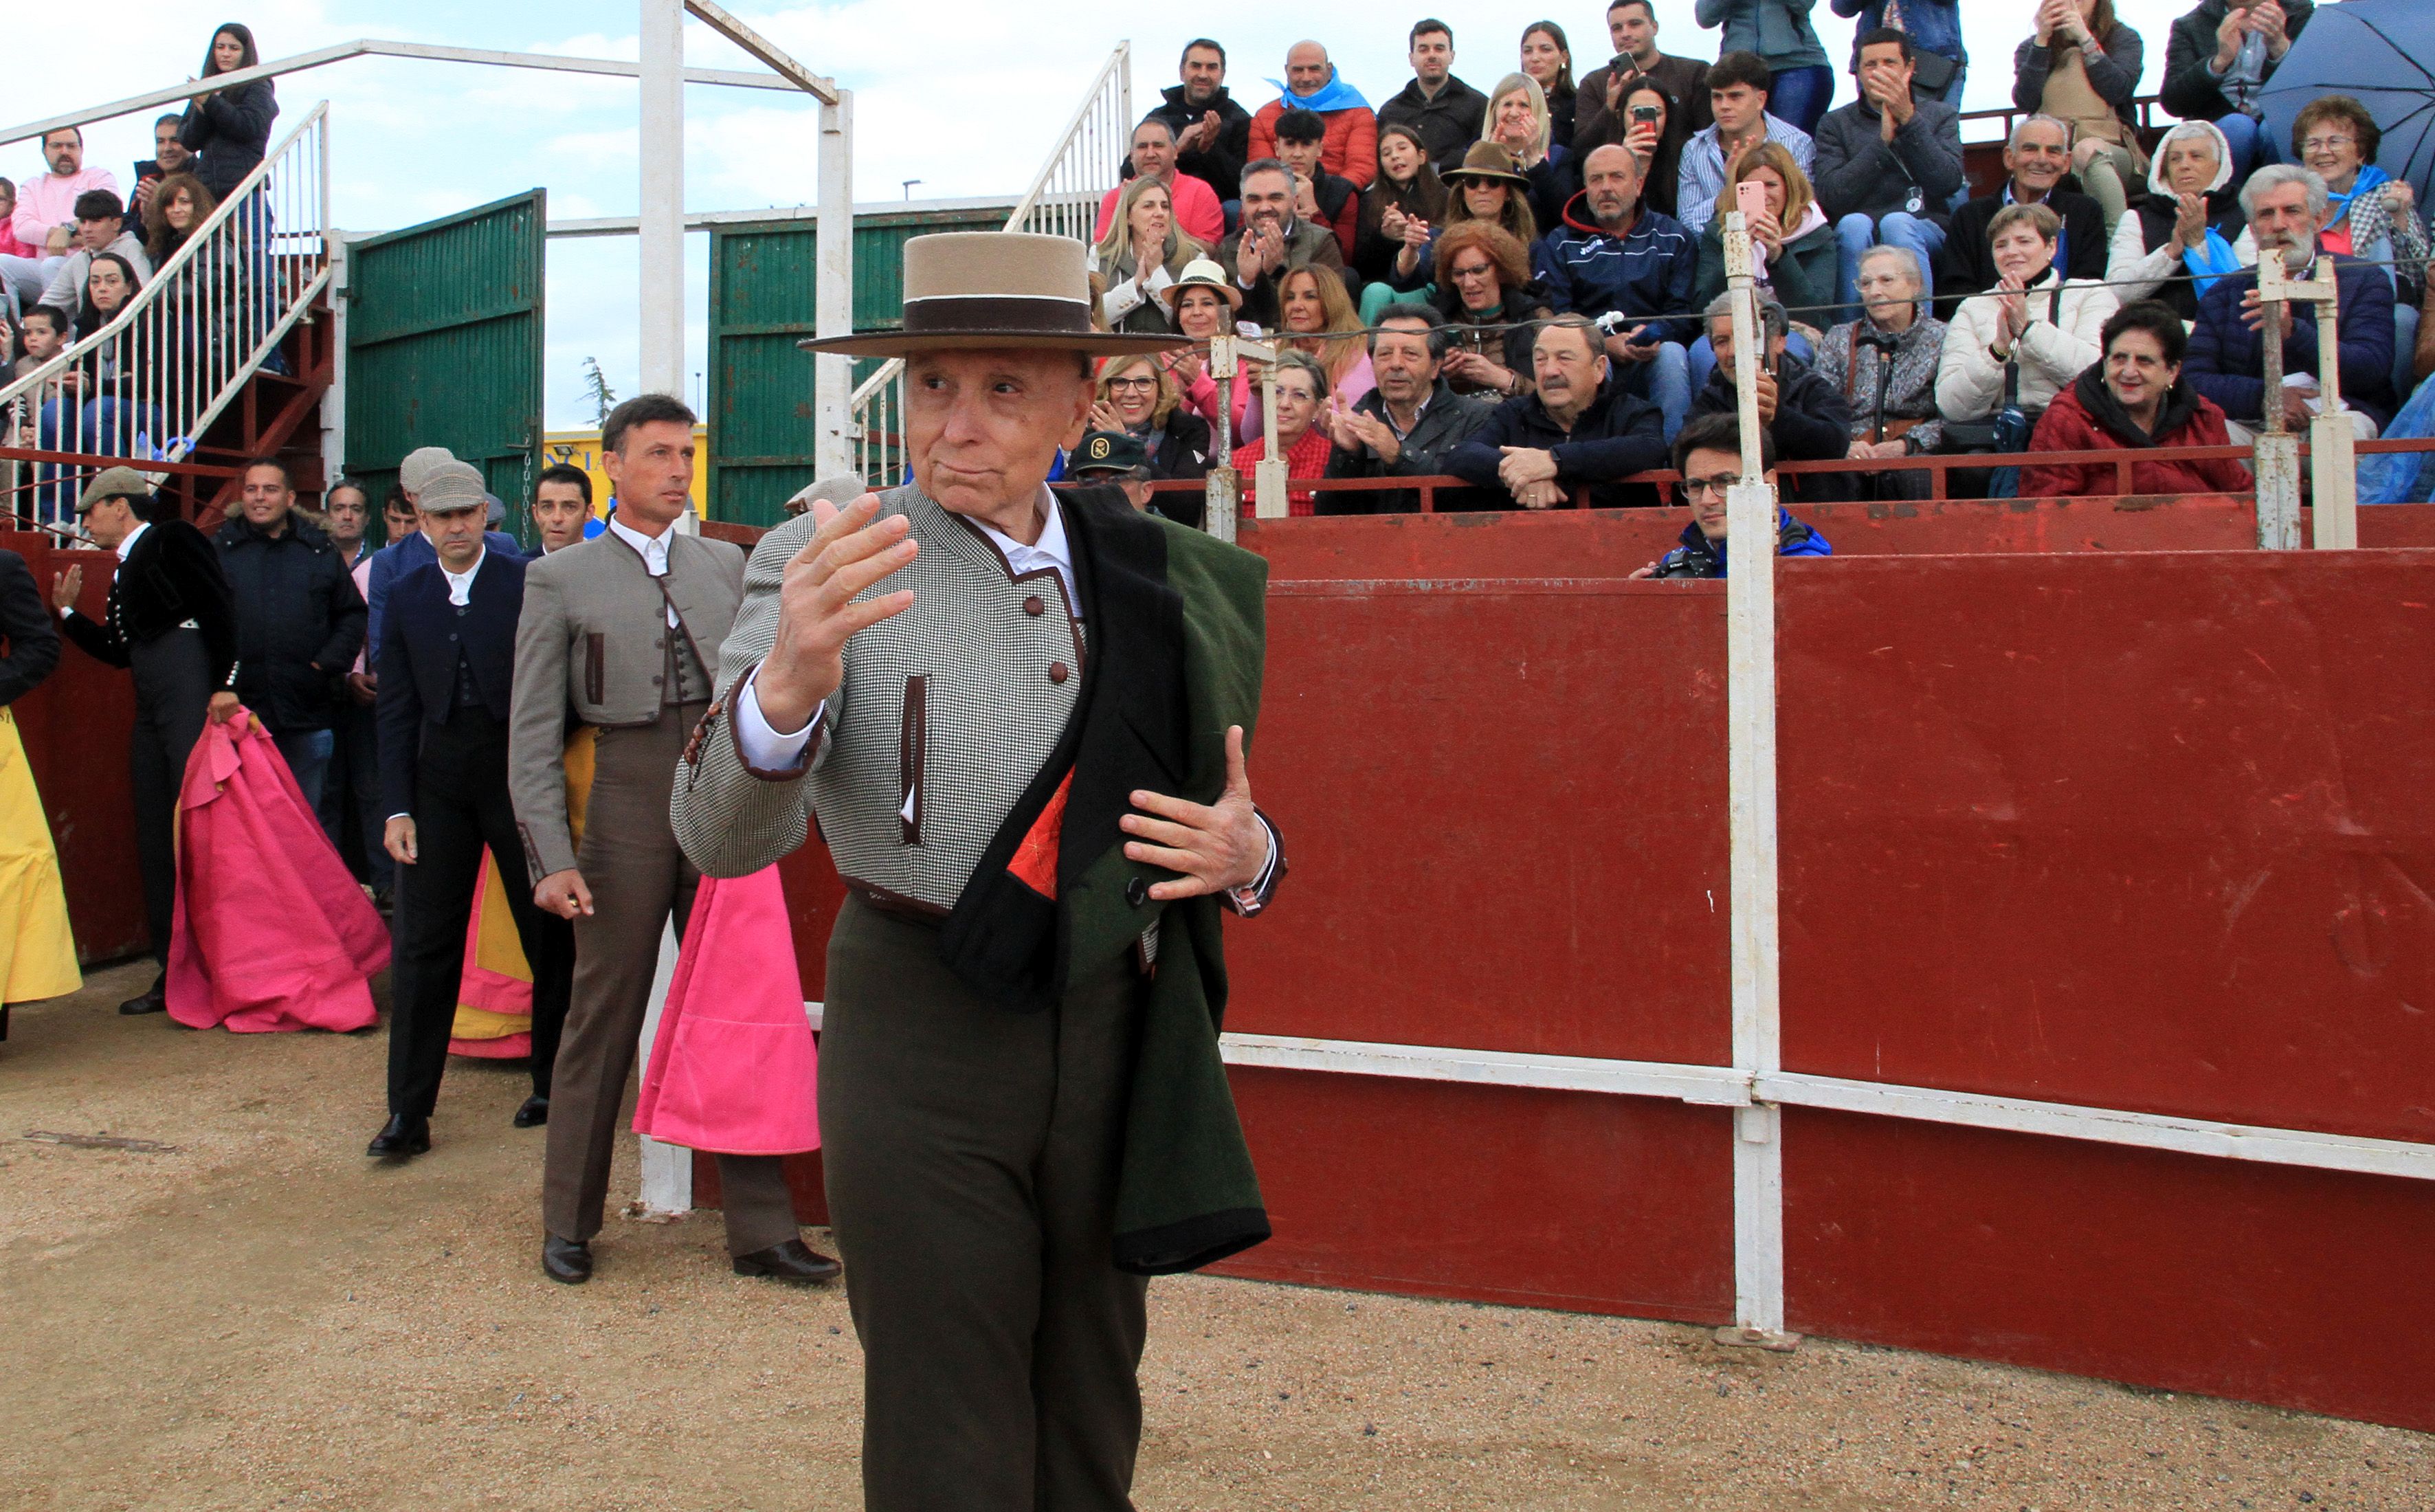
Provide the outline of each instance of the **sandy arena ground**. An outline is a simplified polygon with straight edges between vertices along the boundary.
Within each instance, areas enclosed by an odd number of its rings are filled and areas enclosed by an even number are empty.
[[[370,1168],[359,1151],[381,1119],[383,1035],[239,1037],[114,1015],[149,967],[101,972],[80,997],[21,1009],[0,1057],[0,1504],[13,1512],[164,1508],[799,1509],[855,1506],[859,1356],[840,1290],[800,1292],[728,1274],[715,1214],[665,1226],[610,1220],[592,1285],[564,1289],[539,1274],[535,1200],[542,1135],[508,1125],[525,1086],[510,1067],[453,1062],[432,1154],[398,1170]],[[1139,1502],[1145,1509],[1375,1508],[1762,1509],[2435,1508],[2435,1437],[2272,1410],[1816,1340],[1790,1357],[1717,1348],[1693,1328],[1186,1278],[1154,1285]],[[75,1148],[23,1139],[33,1129],[152,1139],[174,1153]],[[628,1162],[612,1201],[633,1193]]]

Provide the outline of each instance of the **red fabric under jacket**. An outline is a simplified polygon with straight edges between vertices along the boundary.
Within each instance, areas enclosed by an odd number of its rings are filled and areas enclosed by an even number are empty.
[[[2254,488],[2249,470],[2236,460],[2141,460],[2132,464],[2129,490],[2119,487],[2113,462],[2076,463],[2059,460],[2023,469],[2018,496],[2025,498],[2242,492]],[[2054,454],[2125,449],[2133,445],[2099,423],[2082,401],[2078,382],[2057,394],[2033,433],[2030,451]],[[2229,444],[2225,412],[2210,399],[2195,394],[2196,409],[2184,423],[2154,438],[2158,447],[2218,446]]]

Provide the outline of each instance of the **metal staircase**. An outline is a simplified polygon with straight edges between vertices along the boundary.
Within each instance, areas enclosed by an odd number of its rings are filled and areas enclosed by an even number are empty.
[[[315,417],[336,373],[328,295],[331,273],[326,101],[316,105],[191,235],[116,317],[30,372],[0,387],[0,442],[29,438],[31,446],[0,445],[0,500],[21,526],[66,531],[76,490],[94,470],[115,463],[136,466],[180,501],[183,514],[209,527],[234,499],[245,459],[254,455],[293,454],[299,490],[317,492],[321,481]],[[87,378],[72,398],[60,385],[72,368]]]

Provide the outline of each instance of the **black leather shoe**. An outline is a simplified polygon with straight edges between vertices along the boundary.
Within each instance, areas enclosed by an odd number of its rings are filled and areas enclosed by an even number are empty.
[[[118,1010],[121,1015],[136,1016],[165,1011],[165,971],[163,971],[145,992],[123,1002]]]
[[[588,1242],[565,1240],[549,1234],[545,1239],[543,1255],[543,1269],[551,1280],[567,1284],[583,1284],[592,1278],[593,1261]]]
[[[810,1249],[799,1237],[765,1249],[733,1258],[733,1269],[738,1276],[764,1277],[799,1284],[814,1284],[832,1280],[841,1273],[840,1263]]]
[[[512,1118],[513,1126],[520,1128],[533,1127],[546,1125],[549,1111],[549,1098],[544,1095],[535,1094],[527,1098],[520,1107]]]
[[[391,1116],[367,1147],[366,1156],[379,1158],[408,1158],[428,1152],[430,1146],[429,1126],[426,1119],[398,1114]]]

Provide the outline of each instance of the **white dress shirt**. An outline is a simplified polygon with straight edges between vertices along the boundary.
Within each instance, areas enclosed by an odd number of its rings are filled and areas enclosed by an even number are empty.
[[[607,529],[631,547],[641,556],[648,575],[654,578],[665,577],[668,571],[669,541],[675,527],[673,521],[656,537],[647,536],[626,524],[613,512],[608,519]],[[667,626],[677,627],[681,623],[672,604],[665,610]]]
[[[452,606],[460,608],[469,606],[471,588],[488,552],[486,547],[479,549],[472,564],[461,574],[447,569],[443,561],[440,562],[440,569],[447,583],[449,601]]]

